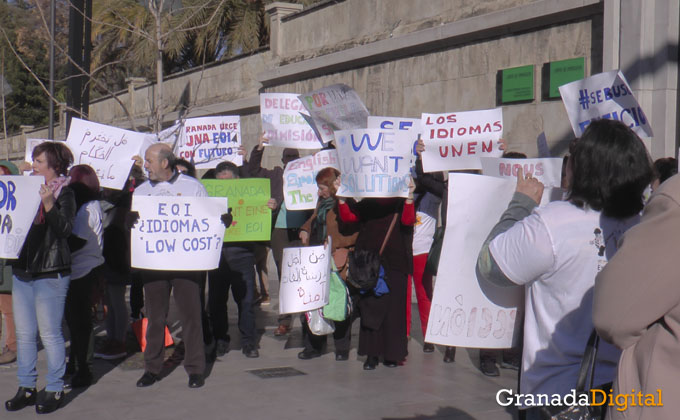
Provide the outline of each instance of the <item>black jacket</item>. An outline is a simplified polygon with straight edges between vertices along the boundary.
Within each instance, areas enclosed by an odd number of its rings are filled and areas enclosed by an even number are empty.
[[[76,213],[76,205],[74,193],[68,186],[64,186],[61,191],[52,209],[44,214],[45,222],[40,224],[33,223],[22,248],[18,262],[12,266],[24,270],[32,276],[39,276],[46,273],[70,273],[71,257],[67,239],[71,234]]]

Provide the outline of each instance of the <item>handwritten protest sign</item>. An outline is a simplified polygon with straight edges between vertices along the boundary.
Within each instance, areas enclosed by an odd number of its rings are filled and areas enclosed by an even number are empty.
[[[563,195],[563,190],[560,188],[561,182],[562,158],[520,159],[493,158],[480,158],[482,165],[482,174],[489,176],[509,179],[516,183],[517,174],[520,167],[525,175],[530,174],[545,186],[541,202],[541,206],[547,204],[548,202],[561,200]]]
[[[40,187],[45,181],[43,176],[30,176],[11,175],[7,176],[0,176],[0,241],[4,244],[0,249],[0,258],[11,259],[18,258],[25,239],[37,213],[41,200],[39,192]]]
[[[345,197],[407,197],[410,177],[410,167],[409,162],[411,151],[410,135],[407,131],[392,130],[388,131],[375,129],[359,129],[357,130],[345,130],[335,132],[338,154],[341,165],[341,178],[342,184],[337,195]]]
[[[275,146],[302,149],[318,149],[323,146],[314,131],[302,114],[309,114],[299,99],[297,94],[283,93],[262,93],[260,97],[260,111],[263,130],[270,146]]]
[[[603,118],[622,121],[641,137],[652,137],[653,133],[648,119],[640,106],[623,74],[618,70],[613,70],[560,86],[559,90],[575,135],[579,138],[585,129],[592,120]]]
[[[167,144],[169,146],[174,150],[176,145],[179,141],[179,137],[182,129],[182,124],[178,122],[173,125],[165,129],[158,133],[145,133],[144,140],[140,150],[139,156],[144,159],[146,151],[151,145],[159,143]]]
[[[242,156],[237,153],[241,143],[240,116],[218,116],[216,117],[205,117],[186,119],[175,152],[177,156],[193,163],[197,169],[215,168],[220,161],[230,161],[241,167],[243,161]]]
[[[220,215],[227,212],[228,202],[227,198],[167,196],[140,196],[134,195],[131,209],[140,213],[139,221],[131,231],[131,267],[154,270],[210,270],[218,267],[225,228],[220,219]]]
[[[404,130],[413,134],[411,139],[412,143],[412,160],[411,164],[413,164],[413,160],[417,157],[416,146],[417,141],[421,136],[421,125],[420,127],[421,120],[418,118],[390,117],[369,116],[367,122],[367,128],[374,128],[386,130]]]
[[[422,154],[423,170],[429,172],[470,169],[481,169],[480,156],[500,157],[502,153],[499,141],[503,131],[502,108],[495,109],[439,114],[422,114],[421,121],[422,137],[425,144],[425,150]]]
[[[507,348],[512,346],[521,320],[523,288],[501,288],[485,282],[481,283],[476,276],[476,263],[479,251],[485,239],[506,208],[514,192],[515,183],[511,180],[468,174],[450,174],[449,179],[449,200],[446,229],[443,242],[442,256],[455,256],[455,258],[440,258],[438,272],[447,274],[438,276],[434,292],[425,341],[448,346],[491,348]]]
[[[73,153],[76,164],[88,164],[94,169],[98,176],[102,187],[110,188],[119,190],[123,188],[134,162],[131,157],[138,155],[144,141],[145,134],[83,120],[73,117],[70,127],[66,143]]]
[[[329,150],[323,150],[316,153],[290,162],[286,165],[283,176],[284,184],[284,196],[286,209],[291,210],[301,210],[314,209],[318,200],[316,177],[319,171],[327,167],[331,167],[340,170],[337,151],[333,149]]]
[[[309,113],[323,142],[327,143],[335,138],[334,131],[364,128],[367,127],[368,110],[354,90],[345,84],[336,84],[298,96],[303,105]]]
[[[285,248],[283,252],[282,268],[279,298],[279,310],[281,314],[303,312],[320,308],[328,304],[329,292],[328,285],[331,267],[331,247],[329,243],[324,250],[324,246]]]
[[[26,140],[24,161],[30,163],[33,161],[32,156],[33,151],[37,145],[46,142],[53,141],[55,140],[43,139],[36,139],[28,138]],[[66,142],[59,141],[63,144]]]
[[[271,233],[271,210],[267,206],[267,202],[271,197],[269,179],[259,178],[247,178],[249,179],[201,180],[210,197],[228,197],[233,217],[232,226],[226,230],[223,240],[225,242],[258,241],[266,241],[270,239]]]

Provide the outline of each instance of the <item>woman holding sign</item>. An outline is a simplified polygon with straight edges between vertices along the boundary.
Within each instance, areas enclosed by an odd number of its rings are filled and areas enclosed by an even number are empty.
[[[407,277],[412,271],[412,243],[415,214],[413,196],[415,185],[411,179],[408,199],[398,198],[365,198],[358,203],[353,200],[345,201],[340,198],[338,208],[341,220],[346,223],[360,223],[360,232],[356,240],[355,250],[379,253],[380,264],[384,273],[375,288],[370,290],[363,290],[358,303],[361,319],[358,354],[367,356],[364,366],[365,371],[375,369],[382,355],[386,367],[395,367],[404,361],[407,355],[406,310]],[[350,267],[350,279],[353,274]]]
[[[319,199],[314,213],[300,229],[300,238],[304,246],[325,244],[327,236],[331,237],[332,248],[331,252],[339,275],[343,281],[347,281],[347,259],[349,248],[354,246],[358,233],[355,229],[348,229],[339,223],[338,216],[338,200],[336,196],[340,172],[334,168],[328,167],[321,170],[316,176]],[[348,359],[350,345],[352,314],[347,314],[347,318],[343,321],[336,321],[334,334],[336,361],[344,361]],[[305,349],[297,355],[304,360],[321,356],[326,340],[326,336],[316,336],[311,333],[303,314],[303,338]]]
[[[45,182],[40,189],[41,205],[24,243],[19,258],[13,265],[13,302],[17,340],[17,373],[19,388],[15,396],[4,404],[7,410],[14,411],[35,404],[37,413],[48,413],[57,409],[62,402],[65,367],[65,347],[61,327],[65,300],[70,279],[71,258],[67,239],[71,234],[76,211],[74,193],[68,186],[68,178],[64,176],[68,167],[73,161],[73,155],[67,147],[57,142],[46,142],[36,146],[33,152],[33,175],[44,176]],[[37,376],[36,368],[38,347],[37,338],[38,332],[47,355],[46,391],[39,400],[36,388]]]
[[[618,249],[624,232],[639,221],[639,214],[643,207],[643,191],[653,178],[651,160],[642,141],[623,123],[611,120],[598,120],[591,123],[580,138],[572,146],[567,165],[568,194],[567,201],[552,202],[544,207],[538,208],[544,186],[529,174],[518,173],[516,191],[507,209],[491,232],[480,253],[477,265],[478,275],[499,286],[526,285],[524,343],[519,394],[567,395],[575,388],[586,345],[593,332],[593,288],[596,276]],[[600,342],[595,367],[593,385],[600,385],[611,382],[615,374],[619,351],[608,343]],[[526,419],[542,418],[547,407],[529,407]]]

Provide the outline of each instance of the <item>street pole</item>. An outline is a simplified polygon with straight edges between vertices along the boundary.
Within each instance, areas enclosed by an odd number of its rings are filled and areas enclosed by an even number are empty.
[[[55,0],[51,0],[50,9],[50,36],[49,67],[49,114],[48,137],[50,140],[54,140],[54,90],[55,68],[55,48],[54,44],[55,40],[55,23],[56,9]]]

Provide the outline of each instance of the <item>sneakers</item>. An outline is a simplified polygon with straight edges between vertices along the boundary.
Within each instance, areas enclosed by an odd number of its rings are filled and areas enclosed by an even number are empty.
[[[259,356],[259,352],[255,346],[253,345],[244,345],[242,349],[243,354],[248,358],[258,358]]]
[[[270,295],[264,295],[258,300],[258,304],[262,306],[266,306],[271,304],[271,300],[269,296]]]
[[[433,353],[435,349],[434,344],[430,343],[424,343],[423,348],[423,352],[426,353]]]
[[[492,377],[496,377],[500,375],[499,369],[496,365],[494,358],[484,357],[480,358],[480,370],[484,375]]]
[[[115,340],[110,340],[99,350],[94,353],[93,357],[106,360],[113,360],[122,358],[127,356],[127,351],[125,346],[122,342]]]
[[[12,351],[7,347],[5,347],[1,355],[0,356],[0,365],[5,364],[11,363],[15,361],[16,361],[17,355],[16,356],[16,351]]]

